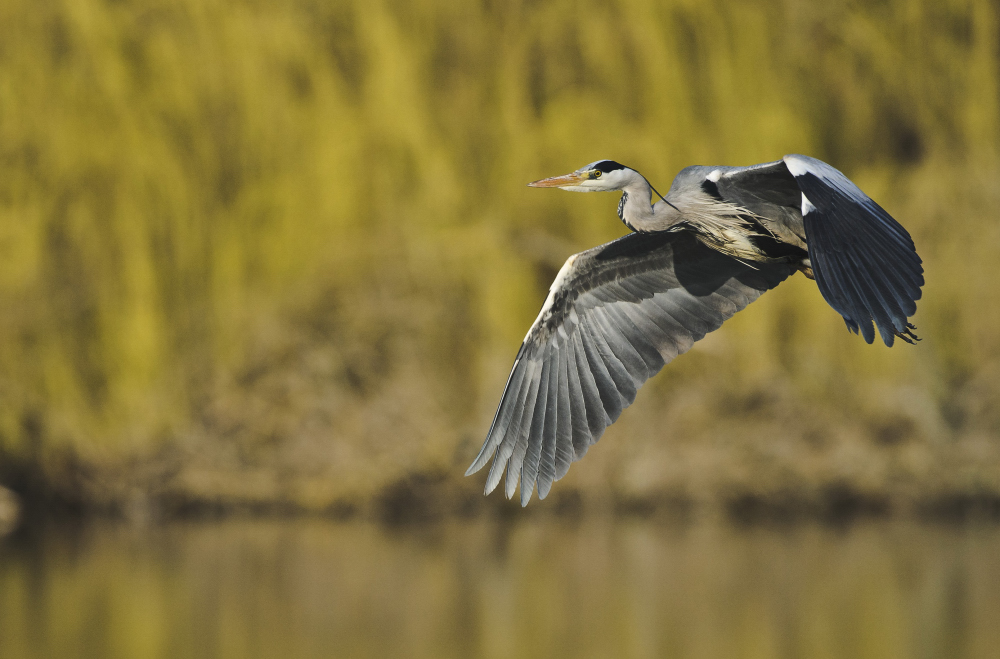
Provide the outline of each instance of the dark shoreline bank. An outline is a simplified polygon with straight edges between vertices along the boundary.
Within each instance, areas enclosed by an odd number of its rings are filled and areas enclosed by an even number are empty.
[[[615,494],[600,497],[571,488],[554,491],[546,501],[533,501],[526,509],[496,493],[488,498],[462,481],[422,474],[391,484],[369,500],[337,501],[322,509],[309,509],[290,501],[253,501],[192,499],[172,495],[98,504],[43,491],[18,492],[0,486],[0,536],[29,532],[36,526],[80,524],[95,520],[121,521],[138,527],[184,521],[248,519],[301,519],[372,522],[389,527],[432,525],[458,520],[493,520],[505,523],[540,519],[579,520],[586,518],[608,518],[683,525],[711,518],[739,526],[776,526],[809,523],[838,526],[876,519],[952,524],[979,523],[1000,524],[1000,493],[957,492],[914,499],[870,496],[844,486],[831,487],[817,493],[790,493],[767,494],[738,492],[704,501],[671,493],[656,493],[640,497]]]

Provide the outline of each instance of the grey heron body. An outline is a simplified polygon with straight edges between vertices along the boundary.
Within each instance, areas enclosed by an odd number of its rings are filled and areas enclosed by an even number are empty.
[[[924,281],[921,261],[907,231],[839,171],[822,161],[792,154],[779,161],[746,167],[688,167],[680,172],[663,198],[639,172],[608,160],[597,161],[567,175],[536,181],[528,185],[578,191],[622,191],[617,214],[634,233],[570,257],[558,274],[538,316],[523,341],[483,447],[466,474],[473,474],[494,458],[486,483],[486,494],[498,486],[506,469],[505,495],[512,497],[520,480],[522,506],[527,504],[536,485],[541,499],[634,400],[638,388],[665,365],[748,304],[798,270],[815,279],[823,297],[843,317],[849,329],[873,343],[876,328],[887,347],[897,338],[910,343],[917,339],[907,319],[914,314]]]

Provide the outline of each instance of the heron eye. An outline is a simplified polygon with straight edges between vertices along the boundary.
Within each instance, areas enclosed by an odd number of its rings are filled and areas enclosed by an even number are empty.
[[[601,177],[602,176],[602,172],[599,170],[595,170],[592,177],[596,179]]]

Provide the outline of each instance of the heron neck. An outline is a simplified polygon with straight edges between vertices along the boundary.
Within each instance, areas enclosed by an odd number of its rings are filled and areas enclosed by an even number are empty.
[[[679,214],[675,208],[662,201],[652,204],[652,188],[644,177],[637,175],[624,189],[618,209],[618,214],[623,223],[634,231],[643,232],[665,230],[680,220]]]

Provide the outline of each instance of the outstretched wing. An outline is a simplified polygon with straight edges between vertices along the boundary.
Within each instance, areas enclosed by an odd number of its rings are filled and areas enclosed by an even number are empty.
[[[702,185],[707,193],[752,211],[781,243],[806,247],[818,287],[828,303],[843,316],[849,329],[860,333],[869,344],[874,341],[873,320],[886,346],[892,346],[896,336],[910,342],[914,337],[906,318],[914,314],[924,281],[921,260],[907,231],[838,170],[820,160],[800,155],[789,155],[780,161],[739,168],[720,167],[710,172]]]
[[[802,155],[787,155],[784,161],[802,193],[801,206],[811,263],[819,289],[829,304],[842,315],[851,331],[860,332],[868,344],[874,342],[873,319],[885,343],[891,347],[896,336],[909,341],[913,336],[907,318],[914,314],[924,281],[922,263],[908,232],[837,169],[821,161]]]
[[[537,482],[540,499],[547,495],[553,482],[564,476],[572,462],[579,459],[633,401],[639,387],[670,361],[762,294],[784,280],[795,269],[782,263],[747,265],[708,248],[686,231],[646,234],[635,233],[569,258],[559,273],[540,312],[522,344],[485,443],[466,475],[479,471],[493,456],[493,464],[486,483],[486,494],[497,487],[506,468],[506,496],[512,497],[520,478],[522,506],[527,504]]]

